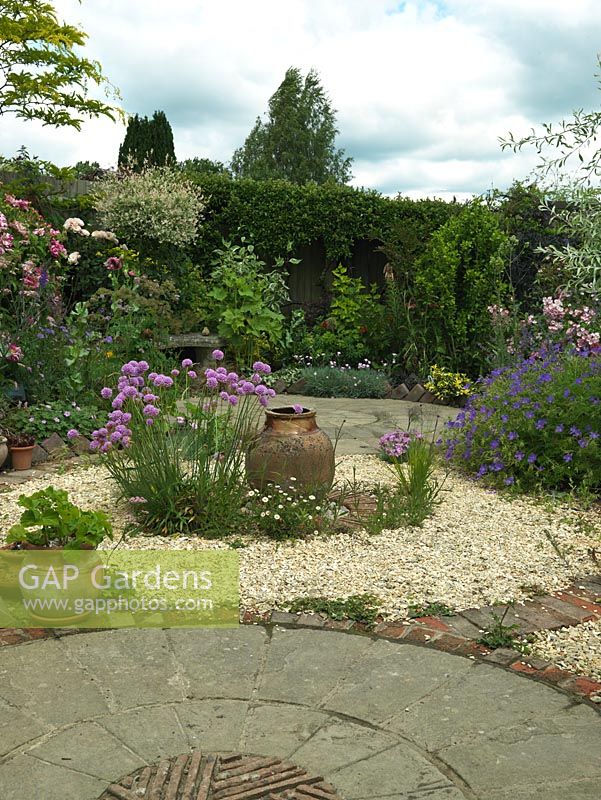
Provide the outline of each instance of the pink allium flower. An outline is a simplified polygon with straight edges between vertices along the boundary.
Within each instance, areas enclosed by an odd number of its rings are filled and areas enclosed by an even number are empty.
[[[224,352],[218,349],[214,349],[216,350],[213,350],[212,355],[213,359],[217,361],[220,361],[224,359]]]

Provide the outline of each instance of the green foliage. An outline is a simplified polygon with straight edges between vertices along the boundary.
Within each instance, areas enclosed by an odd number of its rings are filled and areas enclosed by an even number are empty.
[[[569,491],[583,495],[598,494],[601,489],[601,450],[598,439],[601,429],[601,355],[581,356],[570,353],[558,354],[552,351],[542,357],[534,356],[510,368],[497,370],[481,384],[478,392],[472,395],[466,408],[449,427],[446,456],[461,468],[494,485],[522,491]]]
[[[456,612],[446,604],[438,602],[430,602],[426,604],[418,604],[410,603],[409,605],[408,618],[417,618],[427,616],[433,616],[437,617],[448,616],[453,616]]]
[[[144,241],[160,245],[169,245],[184,249],[197,238],[199,219],[205,205],[197,190],[173,167],[145,167],[141,172],[125,175],[110,175],[98,182],[95,192],[95,207],[102,225],[135,247]]]
[[[373,190],[364,190],[331,183],[298,185],[282,180],[231,179],[227,175],[211,174],[189,175],[189,179],[198,185],[206,202],[205,219],[194,248],[194,260],[200,264],[208,264],[223,238],[243,237],[252,242],[261,258],[271,264],[277,257],[319,240],[323,241],[326,260],[336,262],[350,257],[356,240],[373,240],[375,245],[395,238],[395,231],[417,219],[426,231],[435,230],[463,206],[438,200],[413,200],[401,197],[390,199]],[[420,240],[420,253],[428,237],[425,233]]]
[[[132,169],[137,173],[150,166],[167,166],[172,165],[176,162],[172,129],[163,111],[155,111],[151,119],[135,115],[129,119],[125,137],[119,149],[118,162],[119,167]]]
[[[66,549],[87,549],[97,547],[104,538],[112,539],[112,527],[105,512],[97,511],[84,511],[69,501],[67,492],[50,487],[27,496],[21,495],[17,503],[26,510],[21,515],[20,522],[10,529],[7,538],[8,543],[26,543],[39,547],[62,547]]]
[[[403,501],[403,515],[406,523],[410,526],[421,526],[426,518],[432,514],[436,505],[440,503],[439,496],[442,486],[435,476],[436,452],[433,443],[417,437],[412,439],[407,450],[405,462],[393,461],[390,468],[396,478],[398,492]]]
[[[390,386],[384,373],[369,369],[342,369],[334,367],[316,367],[303,369],[302,376],[307,382],[303,393],[310,396],[323,397],[378,398],[385,397]]]
[[[49,222],[60,223],[62,216],[58,207],[61,203],[60,195],[64,192],[66,186],[75,177],[73,168],[59,168],[50,161],[31,156],[25,146],[21,146],[15,157],[9,158],[0,157],[0,170],[6,172],[3,191],[16,197],[28,200]]]
[[[478,639],[478,643],[492,649],[502,648],[519,649],[520,641],[516,635],[516,631],[520,629],[518,624],[505,625],[504,621],[507,614],[512,605],[510,603],[501,616],[492,611],[492,622],[485,630],[482,636]]]
[[[529,309],[540,301],[541,296],[554,293],[558,285],[557,270],[549,265],[542,249],[552,245],[559,246],[561,242],[561,235],[558,225],[554,223],[551,211],[546,206],[545,192],[534,183],[526,184],[516,181],[504,192],[494,191],[488,199],[489,207],[496,213],[501,229],[510,237],[511,247],[506,265],[506,277],[517,302]]]
[[[318,496],[301,491],[293,484],[287,488],[274,484],[268,484],[260,491],[252,489],[248,492],[248,501],[245,508],[257,532],[277,541],[301,538],[328,530],[331,526],[331,522],[325,514],[324,501]]]
[[[432,235],[425,252],[415,263],[416,274],[411,291],[414,310],[412,315],[428,341],[429,362],[441,362],[455,371],[462,371],[478,376],[486,363],[486,349],[492,334],[490,316],[486,307],[503,295],[504,287],[503,277],[507,238],[500,228],[496,217],[480,201],[473,201]]]
[[[216,250],[215,266],[211,274],[211,287],[207,295],[216,303],[218,322],[217,333],[225,339],[232,350],[237,364],[248,365],[259,356],[262,350],[276,346],[283,330],[284,317],[281,308],[289,299],[287,286],[281,271],[264,272],[265,263],[258,258],[252,245],[243,242],[239,246],[225,241],[220,249]],[[275,267],[281,267],[283,262],[279,260]]]
[[[265,122],[258,118],[244,145],[235,152],[232,161],[232,171],[236,177],[248,177],[262,180],[275,178],[301,184],[311,181],[319,184],[330,181],[345,184],[352,178],[350,170],[352,159],[344,157],[344,151],[335,147],[335,138],[338,132],[335,122],[335,112],[320,83],[319,76],[312,68],[304,79],[299,69],[290,67],[287,71],[284,80],[269,100],[269,112]]]
[[[33,436],[38,443],[55,433],[67,441],[67,432],[71,429],[76,429],[81,435],[88,436],[100,425],[100,415],[97,408],[93,406],[79,405],[75,402],[56,400],[52,402],[13,409],[8,415],[4,425],[13,432],[23,432]]]
[[[545,261],[551,264],[555,274],[553,293],[558,289],[565,291],[573,291],[594,298],[601,292],[601,193],[597,188],[583,187],[576,184],[556,188],[551,199],[544,206],[552,218],[562,237],[561,243],[552,243],[540,247],[539,251],[545,256]]]
[[[121,438],[124,448],[112,443],[107,435],[101,449],[105,466],[117,485],[122,499],[130,502],[142,528],[151,535],[198,535],[208,538],[220,538],[236,534],[249,524],[243,511],[247,491],[242,479],[246,451],[256,433],[261,407],[253,396],[234,396],[237,405],[219,400],[219,392],[239,382],[234,380],[211,387],[205,383],[198,393],[197,403],[186,406],[186,414],[182,417],[182,404],[190,395],[194,374],[190,377],[183,363],[178,376],[157,376],[163,380],[150,379],[149,364],[142,362],[131,362],[136,365],[134,382],[140,376],[150,383],[154,395],[153,412],[148,414],[149,405],[141,392],[123,400],[122,410],[132,416],[127,421],[128,434]],[[108,434],[110,420],[103,432]]]
[[[102,73],[100,63],[81,57],[77,49],[85,45],[87,34],[77,27],[59,22],[52,4],[38,0],[0,0],[0,115],[12,113],[21,118],[41,120],[44,124],[58,127],[67,126],[80,130],[83,117],[94,117],[106,116],[113,120],[122,115],[120,109],[88,96],[89,86],[110,86]]]
[[[352,595],[346,598],[338,599],[330,599],[323,597],[301,597],[288,604],[288,610],[292,613],[299,613],[306,612],[326,615],[330,618],[337,621],[350,620],[372,627],[380,614],[381,600],[375,596],[370,594]]]
[[[178,167],[186,178],[191,179],[206,175],[220,175],[232,177],[230,171],[222,162],[200,157],[193,158],[178,162]]]
[[[430,368],[430,373],[427,381],[423,386],[439,400],[445,403],[452,404],[458,401],[463,400],[469,396],[470,390],[466,387],[469,383],[469,379],[465,374],[459,373],[455,373],[433,364]]]

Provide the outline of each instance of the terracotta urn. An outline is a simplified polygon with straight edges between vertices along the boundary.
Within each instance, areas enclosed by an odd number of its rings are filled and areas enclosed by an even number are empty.
[[[35,445],[29,445],[31,446],[20,447],[10,446],[11,460],[11,465],[14,470],[27,470],[31,468],[32,464],[32,456]]]
[[[288,487],[293,484],[298,488],[324,493],[330,489],[334,478],[334,447],[328,435],[317,426],[315,411],[304,408],[301,413],[296,413],[292,406],[265,410],[265,425],[252,444],[247,454],[246,463],[247,479],[252,486],[261,489],[265,484],[273,483]]]

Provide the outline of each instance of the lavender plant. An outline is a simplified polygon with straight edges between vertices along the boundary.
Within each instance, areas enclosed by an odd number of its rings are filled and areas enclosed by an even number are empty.
[[[102,388],[102,397],[113,402],[106,425],[93,432],[91,447],[103,455],[107,469],[119,487],[121,497],[129,501],[143,529],[154,535],[193,534],[214,538],[239,532],[244,522],[243,506],[246,500],[243,472],[246,449],[256,431],[258,414],[276,392],[261,381],[271,368],[263,362],[254,362],[252,376],[245,378],[221,366],[204,370],[204,385],[194,403],[189,401],[190,388],[197,377],[190,359],[184,359],[180,369],[173,369],[169,375],[152,372],[146,361],[130,361],[122,367],[115,397],[112,387]],[[216,349],[212,355],[219,362],[225,355]]]

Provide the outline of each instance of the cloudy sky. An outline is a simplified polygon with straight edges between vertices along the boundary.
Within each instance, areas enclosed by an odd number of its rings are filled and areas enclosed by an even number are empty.
[[[173,126],[177,158],[200,156],[227,162],[244,139],[289,67],[316,68],[338,114],[339,143],[354,160],[352,184],[410,196],[462,197],[510,185],[514,178],[524,178],[537,159],[532,151],[516,156],[500,150],[498,139],[509,131],[522,135],[539,123],[568,117],[574,108],[599,108],[597,51],[601,50],[601,2],[594,0],[329,0],[87,0],[56,0],[54,4],[63,20],[79,23],[89,35],[86,56],[99,59],[107,76],[120,90],[125,111],[149,115],[162,108]],[[84,159],[114,166],[125,127],[104,120],[86,123],[81,133],[54,129],[4,116],[0,121],[0,153],[9,156],[23,143],[35,154],[64,166]]]

